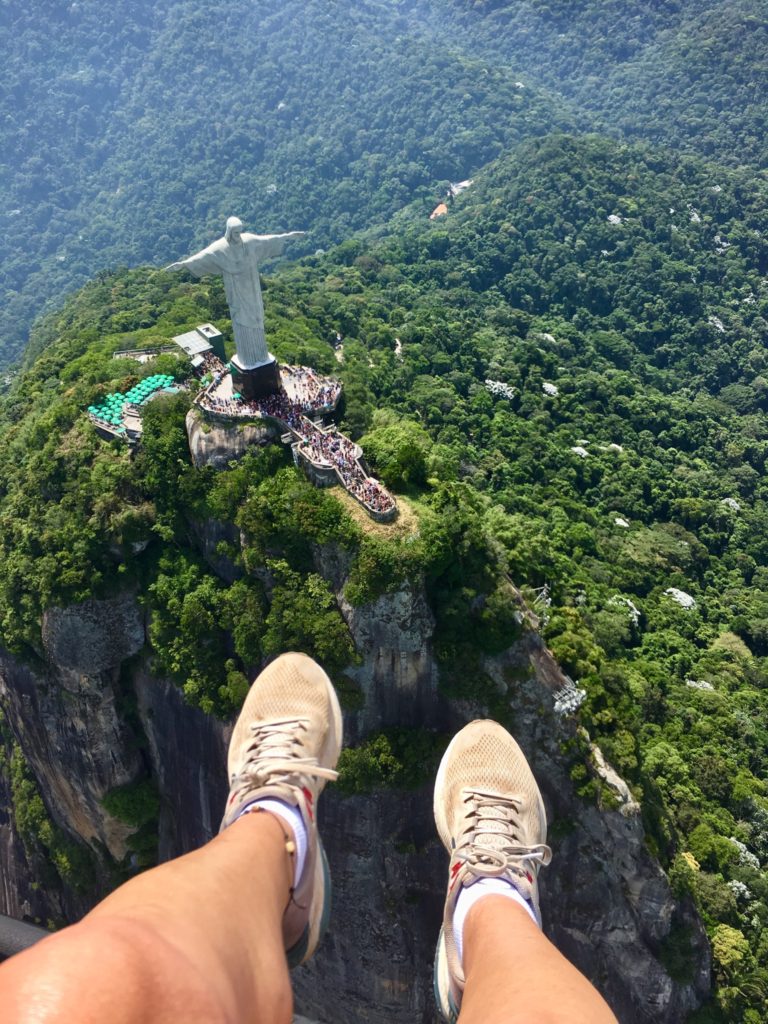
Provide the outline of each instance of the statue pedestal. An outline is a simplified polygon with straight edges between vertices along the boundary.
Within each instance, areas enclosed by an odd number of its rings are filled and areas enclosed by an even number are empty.
[[[245,368],[241,365],[236,354],[230,362],[232,368],[231,372],[234,391],[239,392],[245,400],[252,400],[261,398],[278,391],[281,383],[278,363],[271,354],[269,360],[252,368]]]

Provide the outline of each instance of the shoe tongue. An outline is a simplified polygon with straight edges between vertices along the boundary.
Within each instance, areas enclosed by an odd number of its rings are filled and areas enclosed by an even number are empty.
[[[490,792],[481,792],[474,795],[481,798],[477,803],[475,809],[475,845],[498,850],[510,845],[514,840],[514,827],[510,819],[509,808],[502,796]],[[482,803],[483,799],[494,800],[498,795],[498,802]],[[487,831],[485,831],[484,822],[487,822]]]
[[[500,822],[502,813],[498,807],[479,807],[476,814],[476,825],[475,846],[479,848],[490,848],[498,850],[510,844],[510,835],[499,831],[504,827]],[[483,820],[487,820],[489,831],[484,831]]]

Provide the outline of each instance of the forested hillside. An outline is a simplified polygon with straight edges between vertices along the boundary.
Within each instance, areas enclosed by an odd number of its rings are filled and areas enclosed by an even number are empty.
[[[142,0],[118,5],[88,0],[71,5],[49,4],[43,20],[39,8],[12,2],[2,8],[2,47],[7,56],[0,135],[7,157],[0,178],[4,247],[0,254],[0,350],[6,361],[20,353],[31,318],[44,302],[84,283],[98,268],[147,261],[164,264],[221,235],[225,217],[236,211],[257,231],[308,227],[307,252],[348,236],[353,230],[381,220],[419,195],[431,198],[436,183],[461,178],[519,139],[576,123],[536,88],[519,89],[514,66],[488,67],[468,50],[436,45],[408,4],[291,2],[275,5],[238,0],[208,4],[182,0],[159,6]]]
[[[766,13],[754,0],[678,0],[666,3],[614,0],[600,4],[450,0],[350,3],[294,2],[272,5],[239,1],[201,5],[183,0],[157,6],[141,0],[115,5],[96,0],[31,7],[13,0],[0,9],[0,37],[6,69],[0,92],[0,136],[6,156],[0,163],[0,311],[0,365],[19,356],[34,316],[103,267],[168,262],[219,235],[224,217],[236,210],[258,230],[309,228],[305,252],[342,240],[354,230],[382,221],[415,198],[431,202],[451,179],[462,179],[517,142],[559,127],[639,137],[761,168],[764,164]]]
[[[718,158],[722,162],[765,170],[768,160],[765,139],[766,97],[764,86],[768,64],[768,22],[764,6],[751,0],[724,2],[694,0],[659,3],[646,0],[610,0],[601,4],[532,2],[526,3],[454,3],[454,13],[463,29],[471,32],[477,44],[501,60],[513,58],[536,82],[547,84],[582,110],[590,127],[605,133],[643,139]]]
[[[218,475],[190,467],[183,422],[189,398],[178,397],[148,413],[144,448],[136,460],[95,437],[81,409],[128,380],[112,349],[158,341],[208,317],[225,326],[221,289],[142,270],[101,277],[71,301],[46,329],[47,349],[0,406],[0,627],[3,643],[34,659],[44,607],[110,593],[116,578],[137,583],[152,617],[150,636],[158,666],[176,678],[191,702],[223,714],[236,704],[250,666],[264,656],[296,644],[321,656],[339,679],[355,654],[326,583],[311,570],[310,545],[334,541],[353,553],[348,600],[363,604],[411,577],[426,575],[445,693],[492,703],[495,692],[480,663],[517,633],[506,578],[522,586],[561,665],[586,693],[579,718],[641,800],[648,837],[680,896],[692,893],[712,940],[716,999],[695,1021],[762,1021],[768,1005],[768,793],[768,705],[767,501],[768,405],[764,224],[768,189],[748,175],[690,157],[662,158],[650,148],[561,135],[529,143],[485,171],[442,221],[431,224],[414,211],[377,239],[356,238],[269,278],[266,294],[271,344],[280,358],[338,370],[345,382],[344,426],[361,442],[376,471],[420,520],[420,536],[386,540],[362,533],[333,495],[312,490],[273,450]],[[188,515],[236,521],[247,540],[244,578],[227,588],[193,552]],[[405,779],[428,738],[400,740],[401,769],[384,743],[349,762],[348,786],[370,786],[380,771]],[[693,968],[687,935],[682,930],[662,953],[671,976],[684,980]],[[571,772],[586,802],[608,798],[573,751]],[[344,363],[338,365],[328,339],[344,334]],[[275,582],[265,593],[259,573],[266,560]]]
[[[487,662],[523,635],[517,586],[545,640],[584,698],[575,716],[641,803],[648,845],[667,873],[681,907],[693,900],[712,944],[714,997],[690,1024],[756,1024],[768,1018],[768,338],[768,185],[766,175],[768,16],[756,0],[524,0],[228,1],[9,3],[0,8],[4,71],[0,94],[0,367],[20,358],[36,313],[60,305],[36,326],[16,380],[0,378],[0,648],[32,671],[45,665],[45,610],[126,593],[137,596],[147,625],[146,663],[207,715],[229,716],[260,663],[286,648],[305,649],[325,662],[351,711],[363,707],[360,689],[348,674],[361,658],[330,581],[318,570],[318,550],[334,549],[345,566],[344,608],[362,609],[407,581],[425,590],[443,699],[469,701],[510,722]],[[270,347],[282,361],[308,364],[344,379],[343,428],[361,444],[374,472],[397,494],[403,520],[391,532],[370,529],[336,493],[313,489],[278,446],[256,451],[222,472],[191,465],[185,420],[196,386],[148,407],[139,452],[100,440],[82,411],[152,372],[188,377],[188,368],[171,354],[146,365],[111,358],[116,348],[165,347],[173,335],[210,319],[230,335],[223,287],[156,269],[215,238],[232,212],[257,231],[305,229],[309,234],[264,284]],[[346,795],[419,783],[445,739],[425,723],[406,730],[371,728],[345,757],[341,788]],[[94,864],[48,817],[31,770],[0,716],[0,745],[15,752],[0,770],[23,841],[75,890]],[[150,863],[157,846],[157,803],[145,763],[130,812],[135,866]],[[560,750],[584,808],[612,804],[581,737]],[[681,985],[695,977],[696,935],[678,921],[654,954]],[[434,223],[427,217],[452,180],[475,178]],[[203,558],[200,536],[213,522],[224,530]]]

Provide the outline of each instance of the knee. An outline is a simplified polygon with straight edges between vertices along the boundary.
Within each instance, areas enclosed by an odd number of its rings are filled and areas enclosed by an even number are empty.
[[[135,1010],[126,1020],[147,1022],[184,1020],[186,1024],[240,1024],[247,1020],[268,1020],[272,1024],[291,1024],[293,1017],[293,999],[288,974],[283,957],[266,969],[253,972],[223,969],[214,949],[198,950],[194,957],[169,939],[165,930],[148,921],[116,917],[88,918],[74,929],[81,928],[89,933],[79,939],[91,949],[98,948],[104,951],[105,971],[114,979],[120,971],[122,995]],[[117,1001],[112,986],[108,985],[111,1012],[94,1019],[114,1021],[114,1007]]]
[[[0,974],[0,1000],[12,1019],[20,1024],[43,1024],[63,1020],[77,1020],[83,1024],[96,1024],[106,1020],[116,1024],[130,1024],[137,1021],[185,1020],[191,1024],[228,1024],[228,1018],[215,995],[175,950],[150,927],[127,919],[87,918],[79,923],[51,936],[7,963]]]

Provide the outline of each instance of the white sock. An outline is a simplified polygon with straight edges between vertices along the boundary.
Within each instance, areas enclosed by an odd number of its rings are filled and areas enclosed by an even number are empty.
[[[296,849],[294,864],[294,875],[293,886],[297,887],[302,875],[306,861],[308,842],[307,831],[300,812],[296,807],[274,798],[264,798],[253,802],[244,807],[237,818],[258,808],[276,816],[289,826],[293,834]]]
[[[538,928],[540,926],[532,906],[512,884],[500,878],[489,877],[481,879],[468,887],[463,887],[460,893],[454,910],[453,927],[458,956],[461,963],[463,952],[463,928],[468,914],[472,907],[481,899],[490,895],[501,895],[512,899],[525,908]]]

